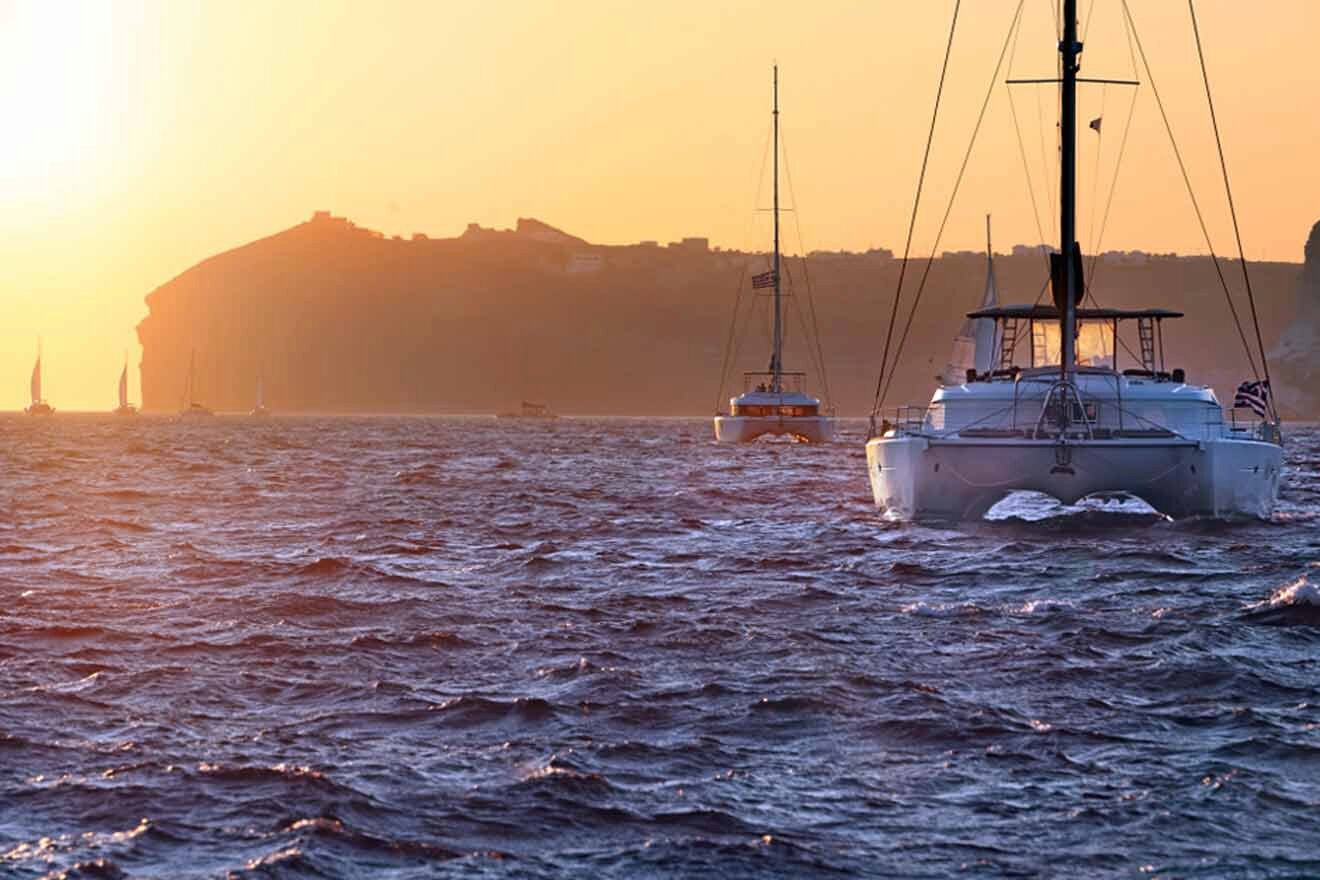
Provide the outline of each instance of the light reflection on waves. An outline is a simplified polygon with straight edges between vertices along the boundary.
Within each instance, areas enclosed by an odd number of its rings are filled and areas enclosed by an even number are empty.
[[[4,499],[0,528],[0,876],[97,876],[548,876],[905,874],[1129,874],[1149,863],[1166,872],[1317,873],[1295,843],[1312,835],[1317,798],[1296,773],[1320,757],[1307,731],[1320,724],[1312,664],[1320,630],[1307,609],[1320,497],[1320,436],[1306,427],[1290,431],[1291,478],[1274,524],[1171,523],[1140,510],[1048,512],[948,529],[887,524],[871,510],[857,431],[835,447],[714,447],[706,421],[568,420],[533,426],[485,419],[217,419],[206,424],[70,416],[41,422],[0,417]],[[1231,852],[1214,844],[1228,827],[1237,842]]]

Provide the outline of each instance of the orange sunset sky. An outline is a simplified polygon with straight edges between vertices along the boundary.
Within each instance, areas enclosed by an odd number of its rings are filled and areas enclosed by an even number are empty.
[[[901,248],[953,3],[945,0],[789,3],[592,0],[464,2],[254,2],[45,2],[0,2],[0,224],[0,283],[6,308],[0,327],[0,408],[22,407],[38,334],[45,340],[47,397],[60,409],[109,409],[123,355],[138,359],[134,326],[145,314],[143,295],[204,257],[291,226],[324,208],[390,234],[456,235],[471,221],[502,228],[530,215],[602,244],[705,235],[722,247],[766,247],[753,213],[769,122],[770,64],[780,62],[784,139],[807,249]],[[1202,0],[1197,6],[1249,257],[1299,262],[1307,230],[1320,216],[1320,72],[1311,55],[1320,31],[1320,5],[1311,0]],[[1192,253],[1204,249],[1148,86],[1142,85],[1104,247]],[[1185,1],[1132,0],[1134,15],[1221,253],[1233,248]],[[965,0],[916,248],[927,251],[1016,5],[1012,0]],[[1039,240],[1006,92],[999,84],[941,249],[981,248],[985,212],[994,212],[997,246]],[[1131,90],[1091,85],[1082,92],[1080,118],[1104,117],[1103,137],[1081,130],[1079,237],[1089,244],[1094,181],[1106,193]],[[1013,92],[1047,239],[1053,236],[1054,90],[1027,85]],[[1130,78],[1133,73],[1118,0],[1080,0],[1086,25],[1083,75]],[[1012,74],[1049,77],[1055,69],[1052,3],[1027,0]]]

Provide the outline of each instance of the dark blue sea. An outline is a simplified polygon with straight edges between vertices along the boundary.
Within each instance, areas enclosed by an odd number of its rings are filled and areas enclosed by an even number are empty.
[[[1015,497],[984,522],[939,529],[887,522],[871,507],[859,423],[837,445],[716,447],[706,420],[505,421],[486,418],[220,418],[193,421],[63,415],[0,421],[0,878],[1123,877],[1303,878],[1320,872],[1320,430],[1291,428],[1284,493],[1273,522],[1170,522],[1133,502],[1071,507]]]

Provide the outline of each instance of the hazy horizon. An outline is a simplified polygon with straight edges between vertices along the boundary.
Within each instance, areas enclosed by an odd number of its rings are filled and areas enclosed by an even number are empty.
[[[0,5],[4,109],[17,133],[0,145],[9,210],[3,212],[7,343],[0,361],[0,409],[22,407],[38,335],[45,340],[47,397],[62,411],[109,408],[124,354],[138,362],[134,325],[146,314],[143,296],[202,259],[287,228],[323,208],[388,234],[455,236],[471,221],[499,229],[533,216],[600,245],[704,236],[722,248],[764,250],[764,215],[755,212],[769,121],[769,66],[780,63],[785,149],[806,250],[901,250],[952,4],[832,4],[815,9],[682,3],[660,8],[597,3],[460,8],[400,3],[381,11],[340,3],[283,4]],[[1210,3],[1198,10],[1248,258],[1298,262],[1318,205],[1316,176],[1306,171],[1320,125],[1296,97],[1314,93],[1320,74],[1291,60],[1304,56],[1320,14],[1301,0],[1280,1],[1269,18]],[[1052,91],[1020,86],[1014,94],[1044,235],[1038,233],[1003,85],[994,97],[940,250],[982,249],[984,213],[993,212],[998,247],[1051,239]],[[1149,87],[1143,84],[1102,249],[1205,252]],[[1220,253],[1232,253],[1232,241],[1186,6],[1171,2],[1132,10]],[[964,4],[915,249],[927,253],[1016,4]],[[1080,120],[1104,117],[1103,136],[1081,130],[1081,243],[1091,246],[1092,205],[1104,200],[1131,90],[1093,85],[1081,94]],[[1133,72],[1118,4],[1099,0],[1087,25],[1084,76],[1129,78]],[[1050,76],[1055,62],[1049,8],[1026,10],[1011,69],[1013,77]]]

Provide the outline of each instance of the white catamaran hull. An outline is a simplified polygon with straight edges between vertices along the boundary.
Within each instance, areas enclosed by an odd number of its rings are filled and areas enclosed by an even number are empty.
[[[762,436],[788,436],[800,442],[813,443],[824,443],[833,440],[834,428],[833,419],[817,416],[794,417],[790,416],[717,416],[714,421],[716,438],[720,443],[742,443],[752,441]]]
[[[1061,447],[1053,440],[998,440],[902,436],[871,439],[867,444],[868,471],[876,505],[902,519],[977,519],[1013,490],[1040,491],[1069,504],[1095,493],[1120,492],[1136,495],[1167,516],[1270,517],[1277,498],[1282,460],[1280,445],[1235,437],[1209,440],[1155,439],[1140,443],[1131,441],[1078,440]]]

